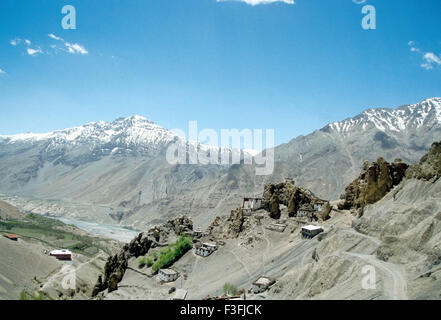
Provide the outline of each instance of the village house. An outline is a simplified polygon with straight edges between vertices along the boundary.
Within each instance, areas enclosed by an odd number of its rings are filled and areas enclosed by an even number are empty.
[[[217,250],[217,245],[212,243],[196,243],[194,246],[194,250],[195,254],[199,255],[203,257],[206,257],[210,255],[215,251]]]
[[[281,232],[282,234],[285,230],[287,226],[286,224],[282,224],[274,223],[270,225],[266,228],[273,231]]]
[[[314,203],[314,210],[318,211],[322,211],[324,206],[325,206],[326,202],[324,201],[316,201],[318,202]]]
[[[262,198],[256,197],[247,197],[243,199],[243,202],[242,207],[243,213],[248,215],[251,214],[252,211],[255,211],[261,208],[262,202]]]
[[[183,289],[177,289],[172,298],[170,299],[173,300],[185,300],[187,295],[188,291]]]
[[[203,234],[202,228],[200,227],[196,227],[194,231],[193,232],[193,236],[196,237],[201,237]]]
[[[158,273],[160,279],[165,282],[172,282],[178,279],[179,275],[180,274],[176,271],[172,269],[160,269]]]
[[[317,210],[309,208],[310,207],[301,207],[297,212],[297,217],[307,217],[311,214],[314,214]]]
[[[72,252],[66,249],[63,249],[59,250],[54,250],[50,252],[50,256],[54,256],[55,257],[59,260],[66,260],[68,261],[72,260]]]
[[[302,232],[302,237],[305,238],[311,239],[313,238],[320,233],[324,231],[323,230],[321,227],[311,225],[307,225],[307,226],[302,227],[301,234]]]
[[[18,241],[18,236],[14,234],[7,234],[3,236],[10,240],[14,241]]]
[[[253,285],[252,290],[255,294],[264,292],[265,291],[277,281],[273,278],[267,277],[261,277],[254,281],[252,285]]]

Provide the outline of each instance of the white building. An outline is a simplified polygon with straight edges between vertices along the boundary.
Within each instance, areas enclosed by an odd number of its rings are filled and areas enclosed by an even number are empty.
[[[311,239],[320,233],[324,231],[323,230],[321,227],[311,225],[307,225],[307,226],[302,227],[302,237],[306,238]]]
[[[158,273],[160,279],[165,282],[171,282],[177,280],[179,276],[179,274],[177,271],[170,269],[160,269]]]
[[[318,211],[322,211],[323,207],[324,207],[326,202],[316,202],[314,205],[314,210]]]
[[[281,232],[282,234],[285,230],[287,226],[286,224],[282,224],[274,223],[270,225],[266,228],[273,231]]]
[[[261,208],[262,204],[262,199],[260,198],[254,197],[256,198],[250,197],[246,197],[248,198],[244,198],[242,208],[244,214],[251,214],[251,212],[257,210]]]
[[[253,287],[252,289],[255,294],[260,293],[265,291],[276,282],[275,279],[267,277],[261,277],[254,281],[253,283]]]
[[[195,243],[194,250],[195,254],[205,257],[209,256],[210,255],[215,251],[217,250],[217,245],[212,243],[197,243],[196,245]]]
[[[173,300],[185,300],[188,292],[186,291],[188,290],[181,289],[177,289],[172,298],[170,299]]]
[[[297,212],[297,217],[308,217],[310,213],[311,214],[312,214],[316,212],[317,211],[309,208],[301,207],[303,208],[300,208]]]
[[[50,256],[54,256],[55,257],[59,260],[72,260],[72,252],[66,249],[63,249],[59,250],[54,250],[50,252]]]
[[[197,236],[196,237],[204,235],[203,234],[203,232],[201,227],[196,227],[194,231],[193,232],[193,236]]]

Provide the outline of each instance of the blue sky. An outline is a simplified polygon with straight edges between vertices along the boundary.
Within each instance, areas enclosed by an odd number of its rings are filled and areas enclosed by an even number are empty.
[[[441,2],[437,0],[416,1],[368,0],[359,5],[350,0],[300,0],[251,5],[241,1],[189,0],[76,0],[62,1],[40,0],[1,0],[0,5],[0,134],[52,131],[99,120],[109,121],[121,116],[142,115],[169,129],[175,128],[186,129],[189,120],[197,120],[200,128],[251,128],[275,128],[276,144],[286,142],[300,134],[307,134],[331,122],[353,116],[370,107],[394,107],[441,95]],[[375,6],[377,15],[377,30],[363,30],[361,8],[367,4]],[[68,3],[76,8],[77,30],[63,30],[61,8]]]

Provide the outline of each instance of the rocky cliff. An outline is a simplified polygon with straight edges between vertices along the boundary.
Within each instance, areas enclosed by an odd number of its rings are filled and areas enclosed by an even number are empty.
[[[400,183],[404,177],[408,165],[397,159],[393,163],[389,163],[380,157],[374,162],[370,163],[366,161],[364,162],[362,171],[358,178],[348,185],[343,196],[344,202],[338,206],[341,209],[357,209],[362,208],[369,204],[373,204],[385,196],[392,188]]]
[[[104,277],[100,275],[94,288],[92,295],[95,297],[101,292],[107,289],[109,293],[118,289],[118,284],[122,279],[128,266],[128,260],[133,257],[139,257],[147,254],[151,248],[166,245],[168,241],[179,236],[184,233],[192,232],[193,226],[191,219],[186,216],[180,216],[180,217],[170,220],[160,226],[157,226],[152,228],[146,232],[141,233],[129,243],[125,245],[119,253],[109,257],[104,268]]]
[[[216,239],[226,239],[237,238],[244,228],[245,219],[242,208],[238,207],[230,212],[230,216],[217,216],[207,229],[207,233],[211,238]]]
[[[268,211],[273,219],[279,219],[281,214],[280,205],[286,206],[290,217],[297,216],[299,210],[306,210],[310,212],[310,218],[317,220],[326,217],[329,213],[330,207],[328,202],[317,197],[309,190],[295,185],[295,181],[292,179],[285,179],[285,182],[274,184],[269,184],[265,185],[262,202],[263,207]],[[316,205],[320,205],[320,209],[315,209]]]
[[[439,179],[441,176],[441,142],[436,142],[432,144],[429,153],[423,156],[419,163],[412,166],[407,170],[406,175],[407,178],[413,178],[423,180]]]
[[[128,259],[146,254],[152,246],[152,241],[145,233],[141,233],[128,244],[126,244],[120,252],[108,258],[104,268],[104,280],[102,275],[99,275],[97,282],[92,292],[92,296],[96,296],[98,293],[107,289],[110,293],[118,288],[118,283],[122,280],[128,265]]]

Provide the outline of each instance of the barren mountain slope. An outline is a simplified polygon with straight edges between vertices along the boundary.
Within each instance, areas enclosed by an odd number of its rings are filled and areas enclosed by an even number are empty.
[[[96,238],[79,229],[64,224],[58,221],[36,215],[27,215],[21,212],[16,208],[0,201],[0,300],[9,299],[16,300],[23,297],[24,291],[28,297],[42,293],[45,298],[58,299],[86,299],[90,296],[95,280],[103,267],[108,254],[119,248],[120,243],[102,238]],[[73,260],[61,262],[49,255],[50,251],[67,247],[73,251]],[[15,242],[3,236],[9,234],[16,234],[19,238]],[[71,280],[72,286],[66,285]]]
[[[302,136],[275,148],[275,170],[271,176],[256,176],[254,165],[213,166],[191,165],[170,165],[165,158],[167,147],[175,141],[182,144],[187,142],[144,118],[137,116],[106,122],[91,123],[84,126],[45,134],[28,134],[12,136],[0,136],[0,192],[25,198],[31,204],[13,203],[21,208],[28,210],[38,207],[39,212],[68,216],[96,222],[117,223],[142,229],[150,224],[159,223],[179,214],[191,215],[197,225],[207,226],[216,215],[227,212],[239,202],[242,197],[261,193],[265,184],[269,182],[279,182],[288,177],[294,178],[298,184],[309,188],[319,197],[325,199],[337,199],[347,184],[357,176],[364,160],[374,161],[381,155],[388,162],[400,157],[405,163],[414,163],[429,149],[431,142],[441,137],[441,98],[432,98],[416,104],[393,109],[370,109],[353,118],[331,124],[306,136]],[[54,201],[42,203],[41,199]]]
[[[325,231],[311,240],[303,239],[300,235],[301,226],[308,222],[301,218],[289,217],[287,207],[281,206],[281,219],[271,219],[268,211],[260,210],[252,213],[250,217],[232,214],[229,219],[240,219],[242,223],[232,234],[227,224],[238,226],[234,221],[216,219],[216,221],[226,221],[223,228],[210,228],[208,235],[211,241],[217,240],[221,247],[210,256],[203,258],[190,251],[172,266],[182,275],[176,282],[161,284],[156,276],[150,276],[148,270],[139,269],[137,258],[128,260],[129,268],[114,292],[103,292],[102,299],[167,299],[171,297],[169,290],[173,287],[186,289],[190,299],[199,299],[222,294],[223,285],[228,282],[239,288],[245,289],[247,299],[440,299],[441,273],[441,180],[438,175],[441,156],[440,144],[434,142],[428,156],[424,156],[419,163],[409,168],[408,172],[430,172],[417,180],[410,175],[377,202],[365,205],[362,210],[338,210],[338,201],[332,203],[333,208],[327,221],[319,223]],[[249,291],[251,285],[260,275],[276,278],[276,284],[263,294],[254,294]],[[272,231],[270,227],[273,223],[286,224],[285,232]]]

